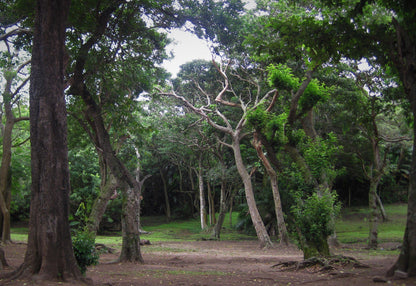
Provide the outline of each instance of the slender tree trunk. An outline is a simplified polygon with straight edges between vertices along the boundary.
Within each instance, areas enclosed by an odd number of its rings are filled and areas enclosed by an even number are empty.
[[[263,164],[270,179],[271,186],[273,195],[276,216],[280,242],[283,245],[289,245],[289,237],[284,218],[284,215],[281,202],[280,193],[278,187],[278,177],[275,171],[267,158],[264,154],[262,148],[260,140],[258,138],[258,133],[254,133],[253,145],[257,152],[258,157],[260,158]]]
[[[202,171],[202,157],[200,156],[198,160],[198,169],[196,173],[197,174],[199,191],[199,197],[200,207],[199,205],[200,211],[200,217],[201,229],[205,229],[207,228],[206,217],[206,210],[205,195],[203,178]]]
[[[65,33],[66,21],[70,1],[63,0],[59,1],[43,0],[37,0],[36,14],[32,53],[32,63],[30,93],[30,114],[32,189],[29,227],[28,244],[23,264],[15,272],[13,278],[37,276],[39,280],[59,281],[78,280],[82,279],[73,251],[68,217],[69,213],[69,197],[70,187],[67,142],[67,128],[63,78],[64,62]]]
[[[209,217],[209,221],[210,225],[212,225],[216,224],[216,219],[215,204],[213,190],[211,187],[211,183],[207,182],[208,198]]]
[[[171,211],[170,204],[169,200],[168,191],[167,181],[165,177],[165,174],[161,167],[160,172],[160,173],[163,185],[163,189],[165,201],[165,210],[166,218],[168,222],[171,221]]]
[[[239,140],[233,136],[233,143],[232,147],[234,152],[234,156],[238,172],[242,179],[244,186],[247,204],[249,208],[249,212],[261,247],[269,247],[273,246],[273,245],[265,227],[263,221],[257,208],[251,178],[244,165],[241,153]]]

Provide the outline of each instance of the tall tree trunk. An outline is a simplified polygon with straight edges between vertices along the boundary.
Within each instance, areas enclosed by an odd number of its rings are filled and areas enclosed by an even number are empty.
[[[203,178],[202,171],[202,157],[200,156],[198,160],[198,169],[196,172],[198,180],[199,194],[199,199],[200,205],[199,203],[200,213],[200,217],[201,229],[206,229],[207,225],[206,220],[206,210],[205,195]]]
[[[261,143],[256,132],[252,143],[257,152],[258,157],[260,158],[263,164],[270,179],[271,186],[274,200],[275,211],[276,215],[278,229],[280,241],[281,244],[287,246],[289,243],[289,237],[284,218],[284,215],[281,202],[280,193],[278,187],[278,178],[277,174],[273,168],[269,161],[263,152]]]
[[[252,222],[256,231],[257,236],[259,240],[261,247],[269,247],[273,246],[273,245],[265,227],[263,221],[257,208],[251,178],[243,162],[241,153],[239,140],[233,136],[233,142],[232,146],[235,160],[238,172],[242,179],[244,186],[246,199],[250,214]]]
[[[33,42],[30,94],[30,116],[32,189],[28,242],[24,262],[14,274],[14,278],[23,276],[30,277],[36,275],[40,280],[67,281],[72,279],[81,280],[82,276],[78,267],[73,251],[70,233],[69,220],[69,195],[70,189],[67,138],[67,126],[63,79],[64,61],[65,34],[66,20],[70,1],[64,0],[59,1],[45,0],[37,0],[35,26]]]
[[[11,87],[13,78],[9,76],[6,76],[6,84],[3,96],[5,119],[6,119],[3,131],[3,137],[2,156],[0,170],[0,207],[2,222],[1,237],[2,243],[6,244],[11,241],[10,230],[10,217],[11,195],[11,172],[12,140],[12,132],[15,121],[14,115],[13,114],[11,100],[12,100]]]

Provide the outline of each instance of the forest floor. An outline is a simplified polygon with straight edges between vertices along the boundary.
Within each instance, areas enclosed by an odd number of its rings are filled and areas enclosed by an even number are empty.
[[[380,250],[375,252],[367,250],[361,244],[348,244],[331,250],[333,254],[343,255],[357,259],[360,265],[353,263],[345,265],[341,263],[335,264],[329,269],[324,269],[320,266],[315,266],[304,269],[294,269],[282,268],[273,266],[282,262],[295,261],[302,261],[303,255],[295,246],[266,249],[260,249],[256,241],[188,241],[184,242],[159,242],[141,247],[145,264],[123,263],[113,263],[118,258],[119,252],[101,254],[99,265],[89,267],[86,276],[93,280],[94,285],[122,286],[133,285],[244,285],[342,285],[416,285],[416,278],[398,279],[385,279],[385,273],[398,257],[397,251],[389,251],[398,247],[397,243],[380,244]],[[23,260],[26,244],[10,244],[4,248],[7,260],[11,267],[3,271],[9,271],[18,267]],[[0,285],[16,286],[25,285],[62,285],[62,283],[44,283],[29,281],[18,281],[6,282],[0,280]]]

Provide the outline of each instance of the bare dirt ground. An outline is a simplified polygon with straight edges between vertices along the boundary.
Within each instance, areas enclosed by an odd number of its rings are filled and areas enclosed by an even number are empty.
[[[118,258],[118,253],[101,254],[99,265],[89,267],[86,275],[93,280],[94,285],[122,286],[133,285],[232,285],[343,285],[416,285],[416,278],[400,279],[387,279],[383,276],[387,270],[395,261],[397,254],[387,250],[396,246],[391,244],[380,245],[387,251],[375,255],[364,249],[362,245],[349,245],[331,250],[335,254],[340,254],[356,258],[359,262],[368,266],[368,268],[361,268],[354,264],[344,265],[335,265],[335,268],[323,271],[318,266],[300,270],[290,270],[272,266],[279,263],[289,261],[302,261],[302,253],[293,246],[289,247],[278,247],[271,249],[259,249],[256,241],[197,241],[193,242],[164,242],[142,247],[145,264],[122,263],[110,263]],[[5,247],[6,257],[11,267],[0,272],[10,271],[19,266],[23,260],[26,244],[12,244]],[[31,281],[16,281],[8,282],[0,280],[0,285],[16,286],[21,285],[62,285],[62,283],[43,283]],[[75,282],[68,285],[77,285]],[[379,280],[383,282],[374,282]]]

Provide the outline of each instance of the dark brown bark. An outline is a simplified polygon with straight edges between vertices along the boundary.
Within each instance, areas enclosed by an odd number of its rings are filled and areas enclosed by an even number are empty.
[[[30,95],[30,115],[32,187],[28,242],[27,249],[23,263],[15,273],[14,277],[31,277],[35,275],[41,280],[61,281],[82,279],[72,248],[68,216],[69,212],[69,197],[70,187],[67,142],[67,127],[63,75],[64,65],[65,25],[70,1],[66,0],[57,1],[47,0],[38,0],[37,4],[34,37],[33,41]]]

